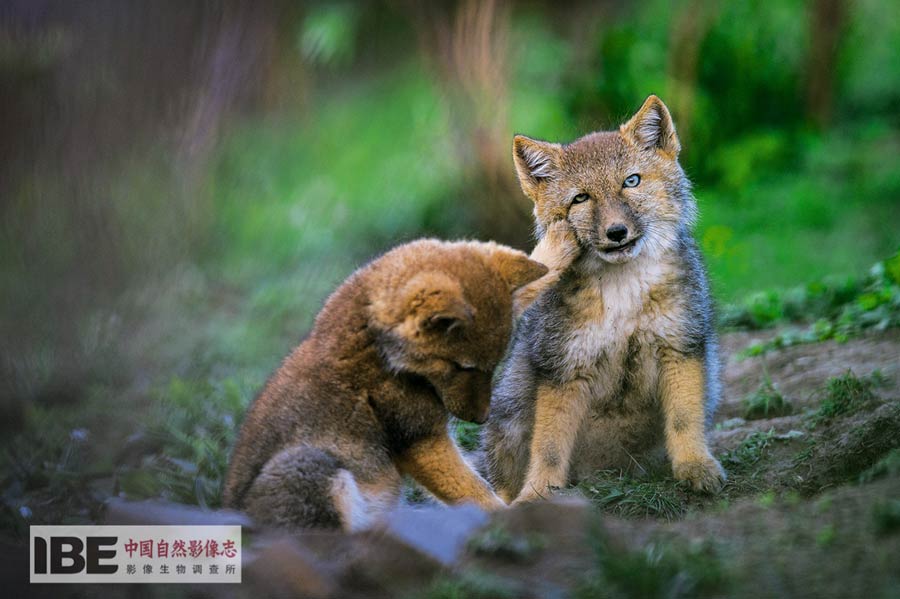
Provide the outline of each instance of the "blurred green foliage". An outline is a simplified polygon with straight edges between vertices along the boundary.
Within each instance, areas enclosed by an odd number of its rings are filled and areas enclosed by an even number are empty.
[[[859,481],[861,484],[868,483],[883,477],[900,475],[900,449],[893,449],[886,454],[867,470],[860,474]]]
[[[136,467],[120,469],[118,473],[122,490],[131,498],[163,497],[169,500],[208,507],[221,506],[221,494],[229,455],[246,408],[246,397],[253,392],[229,378],[212,384],[175,378],[167,386],[156,390],[151,414],[138,434],[146,437],[149,446],[154,448],[154,453],[145,455]]]
[[[759,355],[767,351],[803,343],[810,343],[832,339],[842,342],[867,330],[879,331],[900,326],[900,284],[897,277],[897,270],[900,265],[900,252],[874,265],[864,277],[829,277],[784,291],[769,291],[753,293],[742,302],[730,305],[723,310],[720,321],[725,327],[757,329],[788,322],[808,324],[804,329],[788,328],[768,341],[752,345],[744,351],[748,355]]]
[[[679,82],[671,72],[672,31],[680,17],[679,8],[656,0],[618,13],[593,32],[587,48],[576,47],[565,35],[529,10],[514,11],[510,24],[509,129],[562,142],[597,128],[609,128],[630,115],[650,92],[669,100],[679,126],[678,101],[682,85],[690,85],[694,108],[681,133],[685,141],[682,161],[695,182],[702,213],[697,234],[709,262],[715,294],[729,302],[755,289],[793,286],[799,281],[856,272],[897,248],[895,214],[900,204],[900,172],[890,158],[900,150],[900,138],[893,110],[900,102],[900,56],[888,48],[900,45],[898,8],[870,2],[855,3],[846,20],[836,76],[833,125],[822,132],[809,127],[804,88],[810,34],[805,3],[713,3],[705,9],[708,28],[700,42],[694,81]],[[349,256],[352,260],[423,232],[449,236],[472,234],[474,213],[467,201],[464,155],[451,116],[453,109],[417,58],[315,98],[312,118],[294,122],[249,121],[232,134],[220,153],[208,185],[216,199],[210,253],[229,268],[251,257],[251,270],[283,271],[286,264]],[[360,18],[352,4],[316,7],[303,21],[300,37],[316,48],[313,63],[344,55],[343,72],[352,78],[354,24]],[[881,71],[877,84],[867,73],[874,67]],[[348,270],[338,262],[334,278]]]
[[[354,55],[358,13],[357,8],[353,3],[336,4],[314,6],[303,20],[297,43],[302,55],[312,64],[329,66],[334,65],[346,65],[351,61]]]
[[[646,598],[713,597],[722,595],[729,582],[729,574],[715,547],[709,542],[684,543],[661,540],[650,542],[638,550],[626,550],[607,541],[603,533],[593,534],[597,562],[595,570],[588,574],[573,595],[577,598],[609,597],[615,599]]]

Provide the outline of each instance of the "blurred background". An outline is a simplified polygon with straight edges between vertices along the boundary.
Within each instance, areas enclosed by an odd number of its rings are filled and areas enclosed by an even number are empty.
[[[0,7],[0,418],[3,527],[20,530],[28,522],[90,521],[105,495],[162,496],[204,505],[218,505],[220,480],[238,421],[255,391],[307,329],[328,292],[358,266],[386,247],[424,235],[493,239],[529,249],[531,205],[518,189],[510,155],[513,132],[562,142],[622,123],[653,92],[672,110],[683,146],[682,163],[694,183],[702,215],[697,232],[723,312],[756,291],[789,288],[829,276],[852,277],[895,252],[900,244],[900,3],[870,0],[572,2],[450,1],[239,2],[5,0]]]

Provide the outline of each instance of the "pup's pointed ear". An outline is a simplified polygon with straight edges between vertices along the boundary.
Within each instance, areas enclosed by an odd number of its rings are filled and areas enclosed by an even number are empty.
[[[446,274],[438,272],[422,272],[413,277],[403,288],[400,295],[406,317],[404,323],[401,327],[409,333],[421,332],[438,333],[449,333],[459,328],[472,325],[475,311],[466,300],[459,282]]]
[[[660,150],[674,157],[680,152],[681,146],[669,111],[665,104],[655,95],[650,95],[636,114],[620,128],[622,135],[642,149],[651,149]]]
[[[553,177],[558,171],[562,154],[562,147],[558,144],[537,140],[521,135],[515,135],[513,142],[513,157],[520,183],[525,194],[534,199],[536,188],[542,182]]]
[[[490,260],[509,286],[511,292],[543,276],[548,272],[548,268],[544,265],[531,259],[522,252],[509,248],[498,246],[491,250]]]

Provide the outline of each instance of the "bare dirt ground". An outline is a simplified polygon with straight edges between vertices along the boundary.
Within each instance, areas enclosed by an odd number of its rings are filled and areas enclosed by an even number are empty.
[[[721,353],[725,357],[723,401],[718,409],[716,420],[720,422],[741,413],[741,399],[756,388],[767,373],[782,393],[798,407],[808,407],[816,404],[816,394],[828,378],[841,375],[850,370],[861,376],[878,370],[884,375],[887,384],[875,390],[884,397],[900,397],[900,330],[894,329],[839,343],[834,341],[793,346],[756,357],[741,357],[741,352],[751,345],[775,337],[777,331],[729,333],[721,338]]]

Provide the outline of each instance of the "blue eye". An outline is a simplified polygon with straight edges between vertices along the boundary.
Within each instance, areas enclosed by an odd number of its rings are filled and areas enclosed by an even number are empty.
[[[577,204],[582,203],[590,199],[589,195],[585,193],[580,193],[573,198],[572,202],[573,204]]]
[[[640,182],[641,178],[639,174],[632,174],[625,179],[623,183],[623,188],[632,188],[637,186]]]

